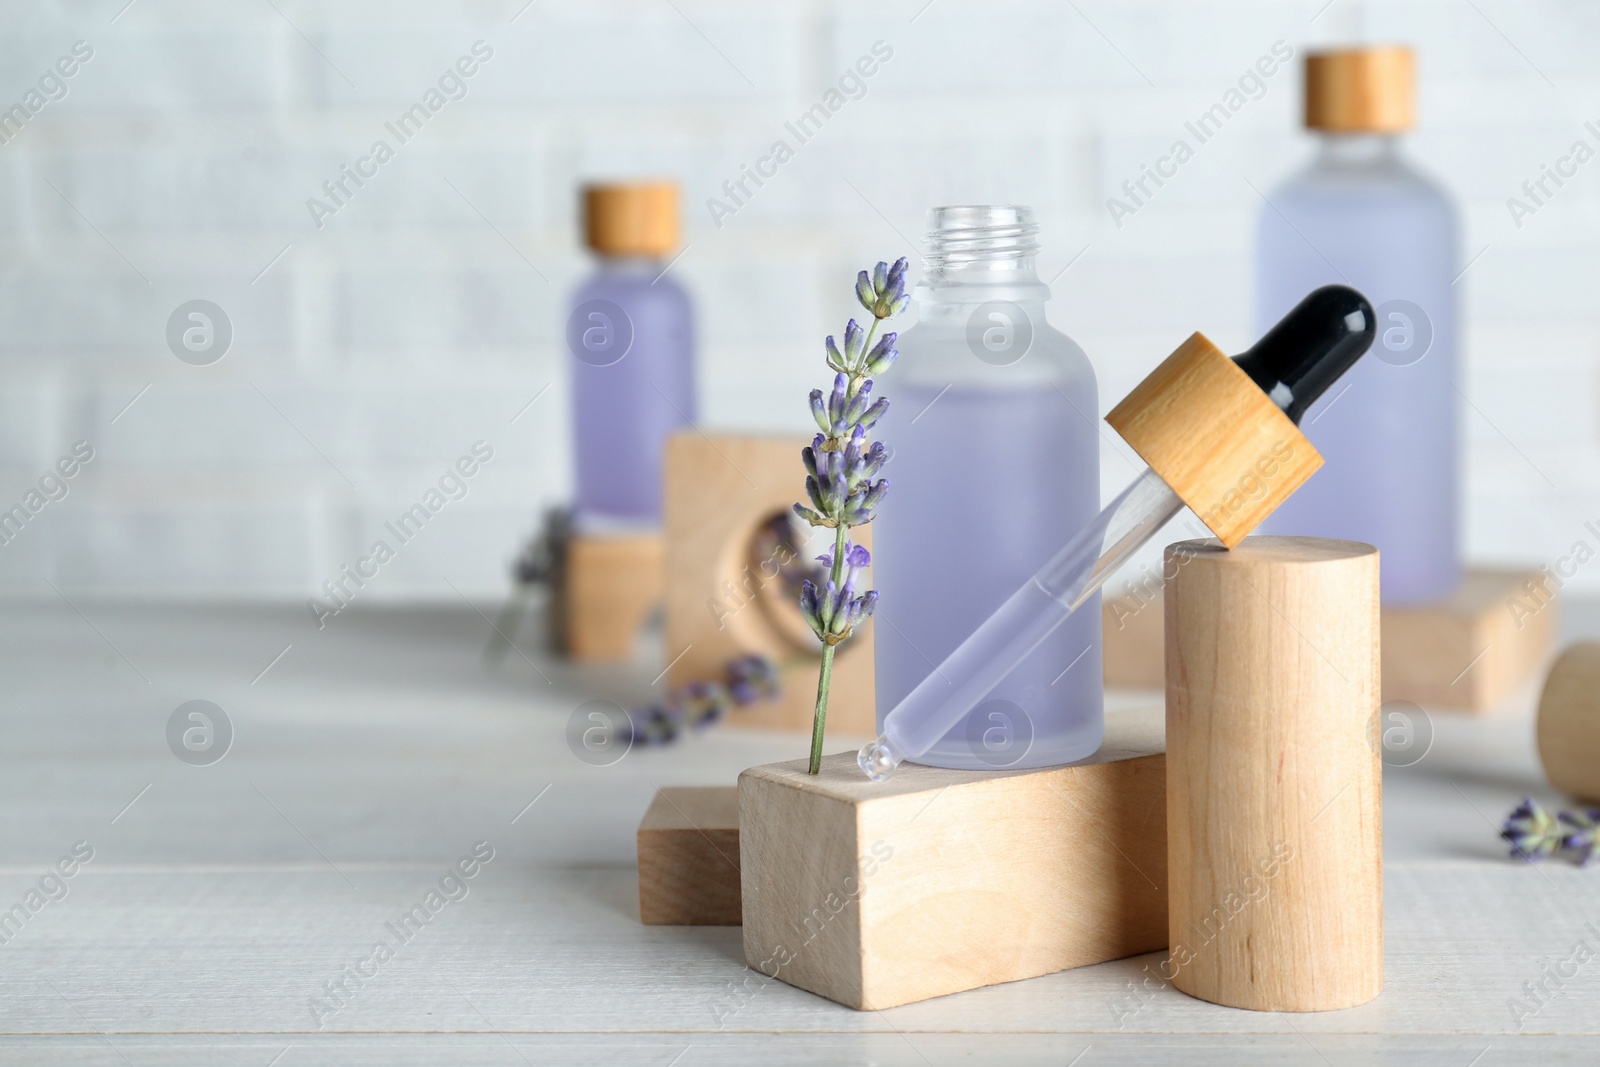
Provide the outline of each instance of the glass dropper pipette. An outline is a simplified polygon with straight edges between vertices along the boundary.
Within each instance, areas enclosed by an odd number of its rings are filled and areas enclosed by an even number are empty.
[[[879,738],[861,749],[857,760],[868,777],[879,782],[891,776],[900,762],[925,754],[1116,572],[1119,567],[1184,507],[1184,502],[1162,476],[1149,467],[1122,492],[886,715]],[[1232,360],[1297,425],[1305,410],[1369,348],[1375,334],[1375,316],[1366,298],[1346,286],[1327,286],[1310,293],[1248,351]]]

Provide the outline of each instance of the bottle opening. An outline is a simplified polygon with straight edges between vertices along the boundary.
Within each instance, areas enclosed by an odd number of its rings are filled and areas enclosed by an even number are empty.
[[[1036,238],[1040,230],[1031,207],[1016,205],[940,206],[930,211],[926,253],[923,260],[924,272],[930,274],[969,267],[996,269],[1031,268],[1039,246]]]

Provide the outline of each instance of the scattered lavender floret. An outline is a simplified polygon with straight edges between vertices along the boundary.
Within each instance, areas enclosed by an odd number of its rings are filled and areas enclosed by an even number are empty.
[[[1536,863],[1553,855],[1563,847],[1564,834],[1559,820],[1544,809],[1537,801],[1530,797],[1523,800],[1511,813],[1504,823],[1500,836],[1511,844],[1511,856]]]
[[[725,668],[725,681],[701,681],[690,683],[670,693],[661,701],[629,714],[633,743],[647,746],[662,745],[675,741],[687,730],[701,731],[722,719],[731,708],[777,698],[781,691],[779,668],[773,661],[762,655],[748,655],[730,661]]]
[[[1600,854],[1600,809],[1577,809],[1561,812],[1558,817],[1559,822],[1570,828],[1562,839],[1562,847],[1577,864],[1588,867]]]

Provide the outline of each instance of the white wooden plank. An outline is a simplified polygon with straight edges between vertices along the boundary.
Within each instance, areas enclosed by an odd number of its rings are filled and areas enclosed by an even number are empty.
[[[0,1067],[70,1064],[86,1067],[207,1067],[219,1063],[277,1067],[405,1067],[446,1063],[468,1067],[527,1067],[530,1063],[587,1067],[811,1067],[816,1064],[864,1063],[888,1067],[927,1067],[1003,1063],[1020,1067],[1145,1067],[1158,1059],[1201,1067],[1279,1067],[1286,1063],[1326,1064],[1330,1067],[1361,1067],[1376,1062],[1402,1062],[1411,1067],[1493,1067],[1514,1063],[1588,1062],[1594,1049],[1587,1039],[1531,1035],[1508,1040],[1419,1037],[1259,1035],[1189,1036],[1103,1035],[1091,1038],[1009,1034],[1002,1045],[989,1035],[940,1034],[770,1035],[696,1035],[691,1041],[677,1034],[635,1032],[615,1035],[323,1035],[292,1038],[195,1036],[115,1036],[113,1048],[100,1036],[0,1039]]]
[[[1600,960],[1578,969],[1519,1030],[1509,1002],[1584,939],[1600,952],[1600,886],[1593,872],[1506,862],[1493,825],[1523,792],[1544,795],[1524,704],[1488,721],[1434,715],[1435,745],[1424,762],[1385,773],[1387,991],[1376,1003],[1350,1011],[1290,1017],[1225,1010],[1162,988],[1134,1001],[1129,988],[1159,956],[1118,962],[872,1014],[855,1013],[779,983],[745,982],[738,929],[646,928],[638,924],[632,833],[656,785],[731,783],[742,768],[803,753],[806,738],[718,728],[668,749],[633,752],[613,767],[588,767],[569,752],[563,734],[573,707],[596,695],[632,704],[651,697],[649,662],[619,671],[573,670],[533,651],[495,673],[480,663],[485,624],[471,612],[345,612],[320,635],[292,610],[89,608],[105,639],[65,609],[0,613],[0,664],[10,687],[0,730],[0,904],[18,899],[75,840],[92,841],[96,858],[9,944],[0,945],[0,1034],[0,1062],[263,1062],[292,1042],[282,1062],[668,1062],[693,1043],[681,1062],[963,1062],[1004,1050],[1007,1061],[1064,1063],[1092,1044],[1091,1062],[1130,1061],[1162,1051],[1201,1063],[1281,1062],[1287,1057],[1361,1063],[1378,1052],[1422,1064],[1541,1059],[1587,1050],[1600,1025]],[[494,843],[496,858],[317,1033],[309,1003],[479,839]],[[224,706],[238,729],[233,751],[209,768],[181,764],[166,747],[164,722],[176,704],[199,696]],[[295,647],[254,685],[250,682],[288,642]]]

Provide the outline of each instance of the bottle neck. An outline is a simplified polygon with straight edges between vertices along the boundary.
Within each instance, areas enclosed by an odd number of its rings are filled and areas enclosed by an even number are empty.
[[[1318,164],[1337,167],[1353,167],[1379,165],[1396,161],[1400,154],[1400,138],[1399,134],[1373,133],[1338,133],[1320,132],[1319,141]]]
[[[595,252],[594,254],[598,270],[609,274],[646,275],[653,277],[660,272],[666,262],[665,258],[649,255],[620,255]]]
[[[939,306],[979,304],[993,300],[1041,304],[1049,297],[1049,288],[1040,281],[1035,270],[1038,225],[1030,208],[1012,205],[937,207],[932,213],[923,265],[925,275],[914,291],[921,322],[937,316]]]

